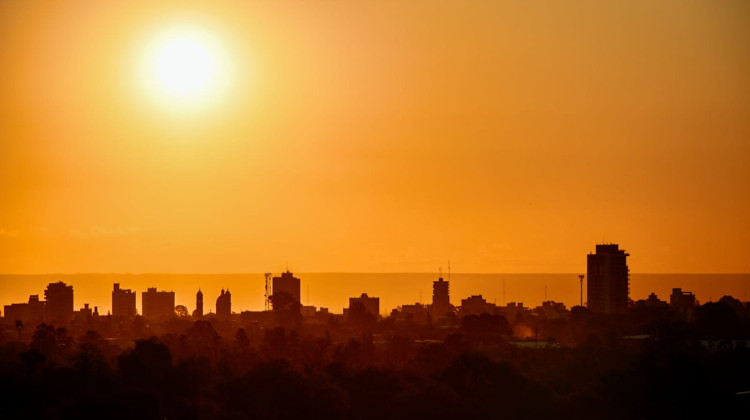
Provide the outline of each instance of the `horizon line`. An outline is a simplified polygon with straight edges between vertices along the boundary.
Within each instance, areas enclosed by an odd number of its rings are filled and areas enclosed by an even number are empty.
[[[47,272],[45,273],[0,273],[0,276],[53,276],[57,275],[62,276],[89,275],[132,275],[136,276],[143,275],[263,275],[267,272],[66,272]],[[309,274],[435,274],[441,277],[448,277],[446,273],[441,274],[437,272],[423,271],[308,271],[291,271],[292,273]],[[499,275],[580,275],[582,272],[453,272],[449,275],[484,275],[488,274]],[[750,275],[750,272],[630,272],[631,275],[635,274],[642,275],[646,274],[651,275]]]

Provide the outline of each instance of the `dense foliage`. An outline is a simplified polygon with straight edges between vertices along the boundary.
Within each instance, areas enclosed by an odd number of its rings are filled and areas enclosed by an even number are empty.
[[[318,331],[285,329],[281,327],[253,331],[216,320],[185,321],[171,326],[171,331],[154,337],[123,341],[104,338],[94,330],[73,338],[65,328],[39,325],[29,342],[4,339],[0,346],[1,418],[214,419],[458,419],[625,418],[716,418],[748,406],[750,385],[750,351],[741,340],[727,339],[747,331],[747,321],[734,318],[719,306],[705,309],[692,324],[661,319],[638,326],[649,330],[648,338],[628,338],[622,335],[632,326],[633,320],[596,319],[585,313],[574,313],[571,319],[550,324],[581,338],[578,345],[560,346],[545,342],[512,343],[511,326],[502,318],[488,316],[469,318],[453,328],[401,326],[382,321],[371,328],[350,328],[348,337],[340,332],[346,326]]]

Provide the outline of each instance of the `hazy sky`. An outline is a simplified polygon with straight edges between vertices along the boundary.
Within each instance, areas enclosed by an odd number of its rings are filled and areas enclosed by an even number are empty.
[[[459,272],[585,272],[585,256],[598,241],[616,242],[629,251],[632,272],[749,272],[750,256],[750,2],[744,1],[376,1],[160,2],[72,1],[62,2],[0,1],[0,273],[92,272],[279,272],[288,266],[295,271],[434,271],[448,262]],[[142,55],[151,39],[176,24],[200,28],[220,42],[229,62],[226,94],[195,111],[183,112],[177,103],[155,102],[137,78]]]

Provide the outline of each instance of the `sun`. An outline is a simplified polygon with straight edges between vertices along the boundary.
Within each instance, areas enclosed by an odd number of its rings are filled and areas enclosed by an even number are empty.
[[[217,37],[206,29],[195,26],[176,26],[159,33],[148,43],[140,60],[140,79],[145,91],[152,100],[162,106],[175,111],[193,111],[203,109],[214,104],[226,93],[231,79],[228,55],[223,45]]]

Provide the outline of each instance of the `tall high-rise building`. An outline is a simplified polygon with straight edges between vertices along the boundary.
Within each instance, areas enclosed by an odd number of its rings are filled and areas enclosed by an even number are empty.
[[[171,317],[175,316],[175,295],[173,291],[157,291],[156,288],[148,288],[146,292],[142,292],[142,310],[144,318],[156,318]]]
[[[204,312],[203,307],[203,294],[200,288],[196,294],[196,308],[194,312],[193,313],[193,317],[198,318],[204,317],[203,316]]]
[[[433,281],[433,293],[431,311],[434,316],[444,316],[452,310],[449,297],[449,281],[445,281],[441,276],[437,281]]]
[[[121,289],[119,283],[114,283],[112,294],[112,316],[114,317],[131,318],[136,316],[136,293],[128,289]]]
[[[297,302],[301,302],[300,285],[300,279],[293,276],[293,274],[287,270],[279,277],[273,277],[272,282],[273,294],[285,293],[294,298]]]
[[[224,291],[224,289],[222,289],[220,294],[216,301],[216,313],[218,318],[223,319],[231,319],[231,295],[229,290]]]
[[[45,297],[45,320],[48,322],[63,325],[70,323],[73,317],[74,308],[73,285],[67,285],[62,281],[55,283],[49,283],[44,293]]]
[[[592,312],[608,314],[622,314],[627,312],[629,297],[629,271],[626,260],[629,255],[616,244],[596,245],[596,253],[587,255],[587,291],[588,307]]]

